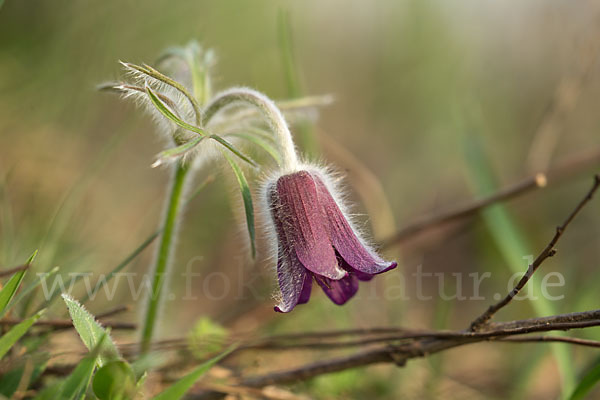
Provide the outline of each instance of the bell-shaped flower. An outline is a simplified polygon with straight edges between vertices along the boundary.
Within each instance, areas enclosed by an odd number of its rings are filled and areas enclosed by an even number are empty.
[[[281,175],[266,185],[266,198],[277,239],[277,274],[281,295],[280,301],[275,310],[281,312],[289,312],[298,304],[306,303],[309,299],[313,280],[319,285],[326,294],[335,304],[342,305],[355,295],[358,289],[359,281],[368,281],[375,275],[397,267],[395,262],[386,262],[362,239],[345,214],[339,200],[332,193],[337,192],[324,171],[308,169]]]

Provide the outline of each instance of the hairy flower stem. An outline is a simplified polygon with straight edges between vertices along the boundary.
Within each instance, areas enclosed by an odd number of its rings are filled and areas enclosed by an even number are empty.
[[[160,240],[156,262],[152,278],[152,284],[151,291],[148,296],[141,343],[141,353],[145,353],[149,351],[154,333],[158,315],[162,303],[163,295],[163,289],[169,273],[168,268],[173,252],[175,237],[178,227],[178,215],[182,207],[185,182],[189,169],[181,160],[174,167],[175,171],[171,180],[171,185],[169,197],[164,218],[163,231]]]
[[[274,102],[260,92],[251,89],[243,88],[233,88],[216,95],[211,102],[207,104],[203,116],[203,126],[206,126],[211,118],[221,110],[234,103],[240,102],[249,104],[257,108],[269,124],[275,136],[281,157],[280,167],[284,173],[290,173],[296,171],[298,167],[298,160],[294,144],[291,133],[281,111],[277,107]]]
[[[187,181],[191,179],[193,174],[189,173],[191,167],[181,159],[175,165],[170,184],[170,192],[164,218],[158,251],[153,272],[151,291],[148,296],[140,349],[142,354],[146,353],[150,350],[155,330],[164,297],[162,291],[168,283],[170,273],[169,266],[174,253],[175,239],[178,229],[179,221],[178,216],[184,206],[184,190]],[[200,48],[193,48],[191,54],[184,58],[190,67],[193,90],[193,97],[184,91],[196,109],[196,122],[201,123],[202,119],[201,107],[206,103],[206,99],[211,95],[211,87],[207,61],[202,62],[199,57]],[[196,98],[200,100],[198,104]]]

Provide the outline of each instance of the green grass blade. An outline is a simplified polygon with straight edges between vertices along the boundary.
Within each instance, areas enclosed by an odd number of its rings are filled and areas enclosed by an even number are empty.
[[[107,332],[81,304],[66,294],[63,294],[62,297],[68,308],[74,326],[84,344],[90,351],[98,346],[101,337],[107,336],[105,342],[97,361],[99,367],[112,360],[120,358],[120,355],[114,343]]]
[[[24,269],[15,273],[9,280],[0,292],[0,315],[4,315],[4,314],[8,309],[8,305],[15,295],[27,271],[28,270]]]
[[[0,292],[0,319],[8,310],[8,306],[11,301],[14,297],[21,284],[26,273],[28,269],[23,269],[23,270],[16,272],[9,280],[5,285]],[[27,261],[25,265],[30,265],[33,261],[37,254],[37,249],[30,257]]]
[[[38,276],[35,280],[25,287],[23,289],[19,294],[19,295],[14,298],[13,304],[18,304],[22,300],[41,284],[44,279],[52,278],[59,270],[58,266],[52,269],[47,273]]]
[[[114,276],[125,268],[159,236],[163,229],[159,229],[146,238],[140,245],[112,270],[107,275],[105,279],[99,281],[92,291],[92,292],[85,295],[80,301],[81,304],[85,304],[90,298],[95,296],[100,289],[111,281]],[[214,177],[211,175],[204,180],[194,191],[190,197],[184,202],[184,207],[200,193],[204,189],[206,185],[214,180]]]
[[[90,382],[98,357],[92,357],[88,356],[83,359],[77,366],[71,374],[65,381],[62,386],[60,396],[57,398],[70,400],[72,399],[79,398],[82,393],[84,393]]]
[[[530,245],[507,209],[503,204],[496,204],[482,210],[481,215],[486,226],[512,273],[525,273],[527,269],[527,264],[522,257],[531,253],[534,247]],[[475,191],[480,195],[487,195],[497,189],[496,180],[491,167],[477,138],[472,135],[464,138],[468,176]],[[563,396],[571,391],[575,383],[575,375],[570,351],[567,347],[558,343],[552,343],[550,345],[557,363],[562,380]],[[544,296],[539,296],[537,300],[529,301],[538,316],[556,315],[553,305]],[[527,285],[535,285],[537,280],[535,275]],[[567,335],[563,332],[557,332],[557,335]]]
[[[303,94],[294,52],[293,43],[292,32],[289,14],[280,9],[278,21],[278,36],[280,40],[280,52],[287,85],[288,95],[293,98],[300,98]],[[302,147],[308,155],[313,156],[318,155],[318,144],[314,135],[314,131],[309,123],[300,123],[297,130]]]
[[[0,361],[12,347],[29,329],[41,316],[44,313],[41,311],[36,314],[30,317],[18,324],[14,326],[5,334],[0,338]]]
[[[0,398],[6,397],[7,398],[12,399],[20,384],[23,380],[29,382],[29,385],[34,384],[44,371],[45,371],[50,355],[45,353],[39,354],[32,354],[25,360],[16,361],[13,365],[10,365],[9,370],[4,370],[1,378],[0,379]],[[28,363],[34,367],[29,369]]]
[[[118,131],[109,138],[105,145],[101,147],[94,159],[87,162],[84,170],[74,184],[70,186],[63,196],[55,210],[39,247],[41,252],[40,257],[40,265],[52,266],[57,264],[53,261],[60,248],[64,234],[72,227],[71,223],[75,211],[82,202],[83,197],[94,180],[94,178],[103,168],[109,160],[111,156],[123,141],[130,135],[133,130],[127,130],[124,132]]]
[[[236,348],[233,346],[216,357],[202,364],[193,371],[162,392],[158,395],[154,397],[154,400],[177,400],[182,398],[185,394],[195,383],[199,379],[218,362],[232,352]]]
[[[597,362],[595,366],[590,370],[584,376],[577,385],[572,393],[569,398],[569,400],[580,400],[586,398],[586,396],[592,389],[600,380],[600,362]]]
[[[189,124],[179,118],[162,102],[154,91],[150,87],[146,86],[146,91],[151,101],[160,113],[177,125],[185,129],[196,133],[202,136],[207,136],[223,145],[238,157],[247,162],[253,166],[256,166],[256,163],[236,149],[228,142],[219,136],[217,135],[208,135],[203,129]]]
[[[107,334],[106,333],[100,336],[95,346],[87,356],[81,360],[73,371],[61,385],[59,399],[66,399],[83,398],[83,395],[90,383],[94,369],[99,362],[100,354],[104,347],[104,343],[107,338]]]
[[[293,48],[292,33],[289,18],[289,14],[283,10],[280,10],[278,17],[278,28],[279,34],[281,55],[288,93],[292,98],[301,97],[301,91]]]
[[[62,289],[58,284],[50,294],[49,298],[45,299],[38,308],[38,311],[45,308],[49,308],[54,302],[62,293],[61,291]],[[71,277],[69,281],[65,286],[67,289],[75,287],[75,285],[85,277],[88,276],[85,272]]]
[[[120,263],[112,270],[107,274],[106,278],[99,281],[90,293],[86,293],[86,294],[80,301],[81,304],[85,304],[88,300],[96,295],[100,289],[104,286],[118,273],[126,267],[144,250],[159,236],[162,230],[158,230],[147,238],[131,253]]]
[[[227,154],[223,153],[230,165],[237,179],[240,189],[244,205],[246,217],[247,228],[250,240],[252,257],[254,258],[256,253],[255,242],[254,208],[250,188],[243,172],[237,163],[230,157]]]
[[[37,393],[33,400],[53,400],[57,399],[61,389],[61,385],[63,382],[59,381],[51,384],[47,386]]]

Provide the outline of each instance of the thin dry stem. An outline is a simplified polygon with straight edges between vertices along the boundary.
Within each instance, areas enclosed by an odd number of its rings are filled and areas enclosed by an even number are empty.
[[[536,271],[546,259],[555,255],[556,251],[555,247],[566,229],[583,208],[591,199],[600,186],[600,175],[595,175],[593,185],[584,197],[561,225],[556,228],[555,234],[551,240],[533,262],[517,284],[502,300],[492,305],[482,314],[471,323],[470,330],[475,331],[489,320],[501,309],[511,302],[514,297],[518,294],[531,278]]]
[[[30,265],[29,264],[26,264],[7,269],[1,270],[0,271],[0,277],[4,277],[7,276],[12,275],[17,272],[28,269]]]

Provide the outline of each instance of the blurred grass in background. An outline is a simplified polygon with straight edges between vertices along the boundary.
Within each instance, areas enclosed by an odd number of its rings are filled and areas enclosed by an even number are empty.
[[[363,198],[373,191],[358,187],[349,188],[351,198],[360,199],[356,212],[369,213],[378,239],[421,215],[468,201],[482,192],[473,184],[474,164],[467,162],[465,146],[476,138],[497,182],[486,182],[497,189],[538,171],[531,163],[536,133],[555,94],[572,78],[583,82],[570,109],[556,118],[557,142],[548,154],[551,166],[572,155],[600,147],[597,106],[600,84],[596,52],[599,47],[600,7],[596,2],[529,1],[482,2],[472,1],[264,1],[178,2],[156,1],[7,1],[0,11],[0,196],[1,214],[0,266],[17,265],[39,247],[38,272],[60,265],[63,271],[107,272],[158,227],[168,172],[149,168],[155,154],[163,148],[152,131],[155,126],[135,107],[94,89],[97,84],[120,76],[118,60],[152,63],[164,48],[196,39],[216,51],[215,86],[248,85],[276,99],[303,94],[333,94],[337,102],[322,110],[314,129],[323,158],[346,170],[351,178],[358,172],[338,157],[340,144],[379,179],[395,218],[390,221],[379,198]],[[198,301],[177,300],[169,304],[161,332],[167,338],[191,330],[195,320],[207,315],[242,333],[261,328],[263,332],[399,325],[414,327],[462,328],[491,301],[492,294],[504,292],[512,270],[505,263],[538,252],[586,188],[590,174],[584,174],[506,204],[504,210],[523,236],[527,254],[506,254],[507,248],[498,242],[488,220],[476,220],[446,237],[417,239],[387,253],[402,260],[409,300],[384,300],[399,283],[394,271],[361,288],[356,299],[340,309],[319,295],[289,315],[273,314],[270,294],[274,289],[270,263],[261,256],[254,267],[242,249],[243,232],[229,206],[242,207],[226,179],[216,179],[189,205],[180,235],[176,267],[182,274],[189,263],[197,273],[222,272],[233,289],[223,298],[208,297],[200,277],[192,290]],[[297,387],[321,398],[507,398],[555,398],[561,390],[558,369],[548,345],[481,344],[410,363],[403,370],[388,366],[325,376]],[[561,244],[559,254],[539,272],[561,271],[567,284],[557,292],[566,298],[552,304],[556,313],[598,308],[596,271],[600,258],[600,218],[596,204],[583,212]],[[425,272],[464,273],[492,271],[494,278],[481,285],[486,301],[437,301],[436,279],[429,279],[425,292],[435,300],[418,302],[410,278],[420,264]],[[296,83],[290,83],[278,22],[283,9],[290,22]],[[263,354],[251,363],[259,370],[296,363],[315,355]],[[588,350],[568,348],[577,377],[592,364]],[[534,317],[536,308],[524,301],[511,305],[499,318]],[[145,272],[153,252],[146,250],[129,271]],[[132,303],[124,283],[112,303]],[[101,297],[88,304],[93,313],[111,307]],[[211,280],[211,293],[224,293],[223,279]],[[185,279],[177,272],[171,284],[185,291]],[[600,340],[598,329],[590,329],[584,336]],[[450,294],[456,282],[445,282]],[[136,310],[124,318],[136,319]],[[137,339],[123,334],[124,342]]]

